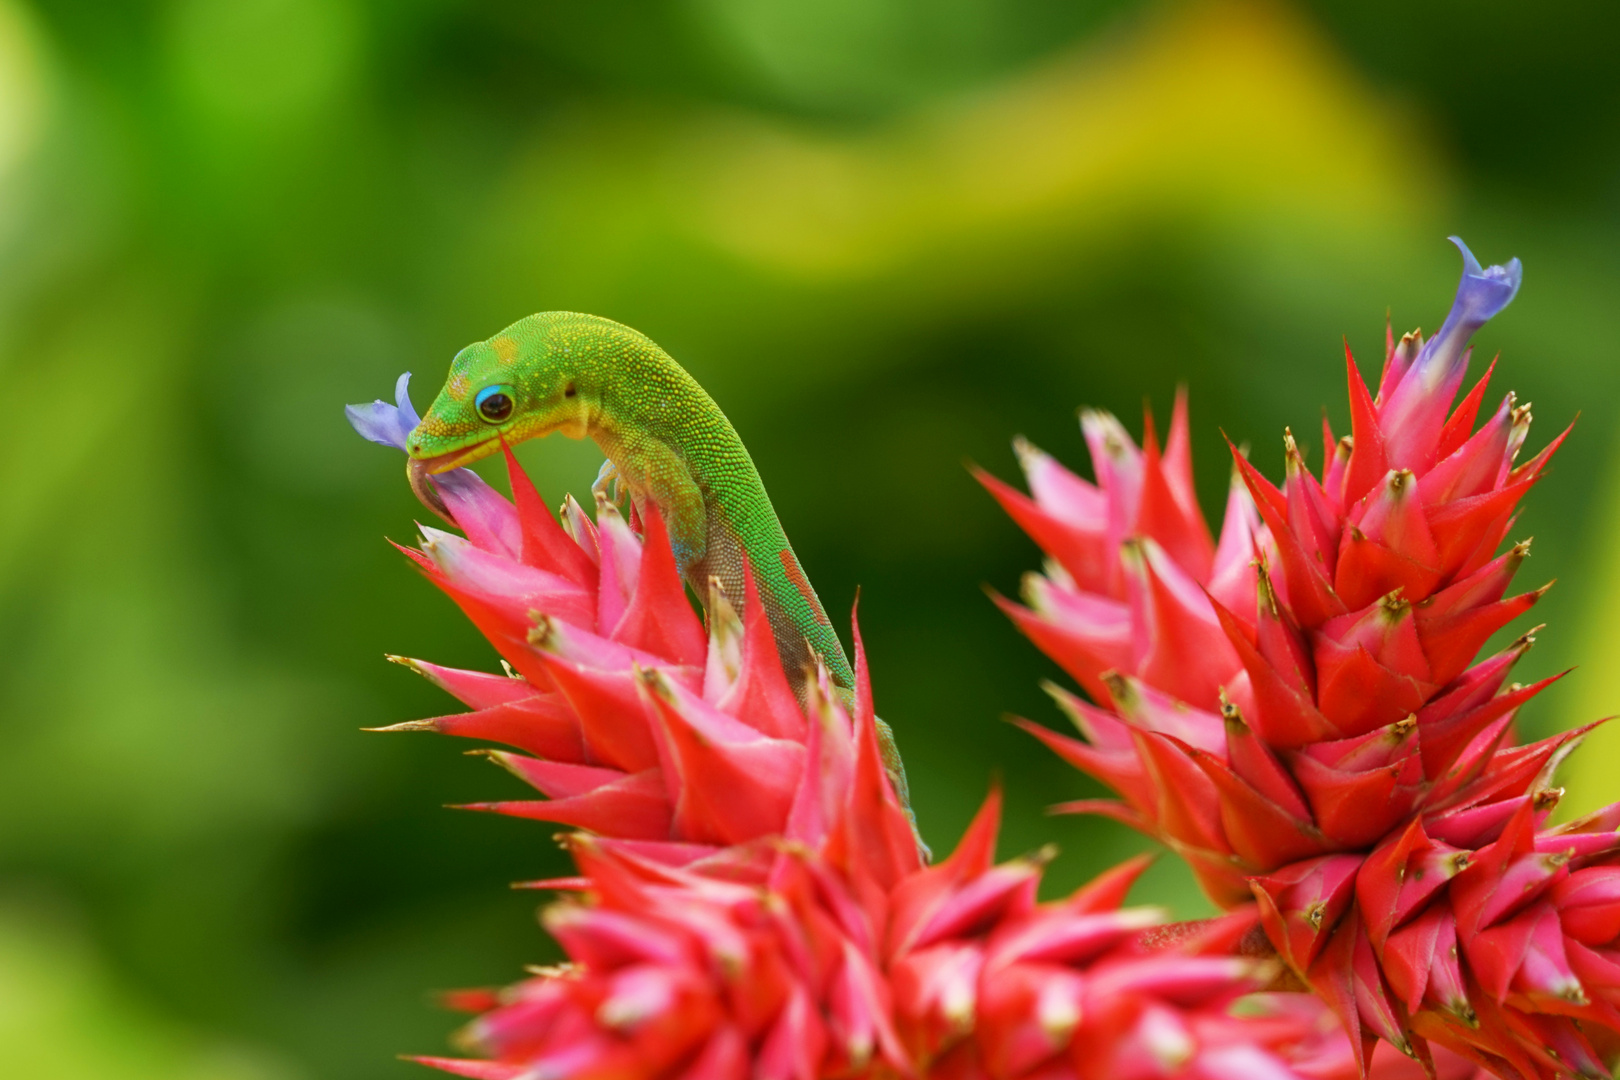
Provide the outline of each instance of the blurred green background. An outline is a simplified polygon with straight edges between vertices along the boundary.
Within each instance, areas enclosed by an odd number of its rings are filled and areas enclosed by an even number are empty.
[[[947,850],[996,773],[1009,789],[1004,853],[1060,841],[1051,887],[1067,888],[1142,844],[1110,824],[1043,816],[1046,804],[1096,790],[999,718],[1007,711],[1058,722],[1036,681],[1054,672],[985,601],[981,581],[1010,592],[1038,555],[967,476],[965,457],[1011,477],[1015,431],[1080,466],[1075,405],[1115,408],[1135,430],[1144,396],[1165,411],[1178,380],[1191,386],[1200,482],[1212,511],[1226,486],[1222,427],[1276,475],[1283,425],[1314,433],[1322,402],[1343,429],[1342,334],[1376,371],[1386,309],[1399,329],[1440,323],[1457,280],[1456,231],[1488,262],[1524,258],[1524,292],[1479,342],[1541,419],[1534,447],[1580,412],[1578,430],[1520,526],[1537,541],[1525,584],[1564,578],[1535,614],[1550,624],[1523,673],[1586,665],[1525,717],[1531,734],[1620,710],[1620,475],[1614,429],[1620,417],[1620,83],[1612,73],[1620,10],[1606,3],[1359,0],[1193,4],[1111,0],[126,0],[0,0],[0,495],[0,1073],[38,1078],[206,1080],[407,1077],[396,1052],[439,1052],[455,1020],[431,1007],[429,989],[505,982],[555,955],[531,917],[540,898],[505,886],[562,870],[547,826],[439,809],[516,789],[456,741],[357,730],[452,709],[449,700],[380,656],[386,651],[487,668],[494,658],[469,625],[382,540],[411,538],[415,506],[394,456],[351,435],[340,406],[384,395],[407,368],[425,405],[455,350],[536,309],[583,309],[631,323],[662,343],[714,393],[750,445],[801,557],[830,607],[846,611],[858,583],[882,713],[898,728],[925,833]],[[552,440],[523,450],[548,497],[589,486],[594,448]],[[1577,754],[1569,803],[1586,807],[1620,795],[1620,735]],[[1206,909],[1177,866],[1162,862],[1140,893],[1192,916]]]

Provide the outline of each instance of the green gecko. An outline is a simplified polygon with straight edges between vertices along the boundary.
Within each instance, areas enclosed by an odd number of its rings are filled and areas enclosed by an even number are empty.
[[[750,455],[725,415],[698,383],[656,343],[631,328],[603,318],[570,312],[545,312],[522,319],[491,338],[464,348],[454,357],[446,384],[407,440],[408,472],[414,492],[441,516],[450,516],[426,477],[460,467],[499,451],[502,445],[559,432],[572,439],[593,438],[608,460],[596,484],[616,477],[638,504],[649,500],[663,516],[682,575],[699,597],[706,597],[711,577],[740,608],[747,557],[789,680],[801,697],[818,656],[843,698],[851,694],[855,677],[838,636],[790,545]],[[885,764],[903,804],[910,810],[905,774],[888,724],[876,721]]]

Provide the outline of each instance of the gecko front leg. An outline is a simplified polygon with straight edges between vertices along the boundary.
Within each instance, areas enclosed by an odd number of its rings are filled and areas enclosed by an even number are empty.
[[[615,505],[622,505],[622,497],[621,474],[611,458],[605,458],[591,489],[594,498],[607,500]],[[609,493],[609,484],[613,485],[611,495]]]

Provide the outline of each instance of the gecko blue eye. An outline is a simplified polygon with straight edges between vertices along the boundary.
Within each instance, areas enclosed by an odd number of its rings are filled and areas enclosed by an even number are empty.
[[[475,410],[484,421],[494,424],[503,423],[512,416],[515,408],[515,391],[511,386],[500,384],[484,387],[476,395],[474,401]]]

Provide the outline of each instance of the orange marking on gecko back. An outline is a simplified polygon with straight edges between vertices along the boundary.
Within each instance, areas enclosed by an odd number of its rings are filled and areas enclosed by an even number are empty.
[[[790,549],[784,549],[778,554],[785,574],[790,582],[794,585],[810,608],[817,623],[823,626],[831,626],[830,621],[822,609],[807,578]]]

